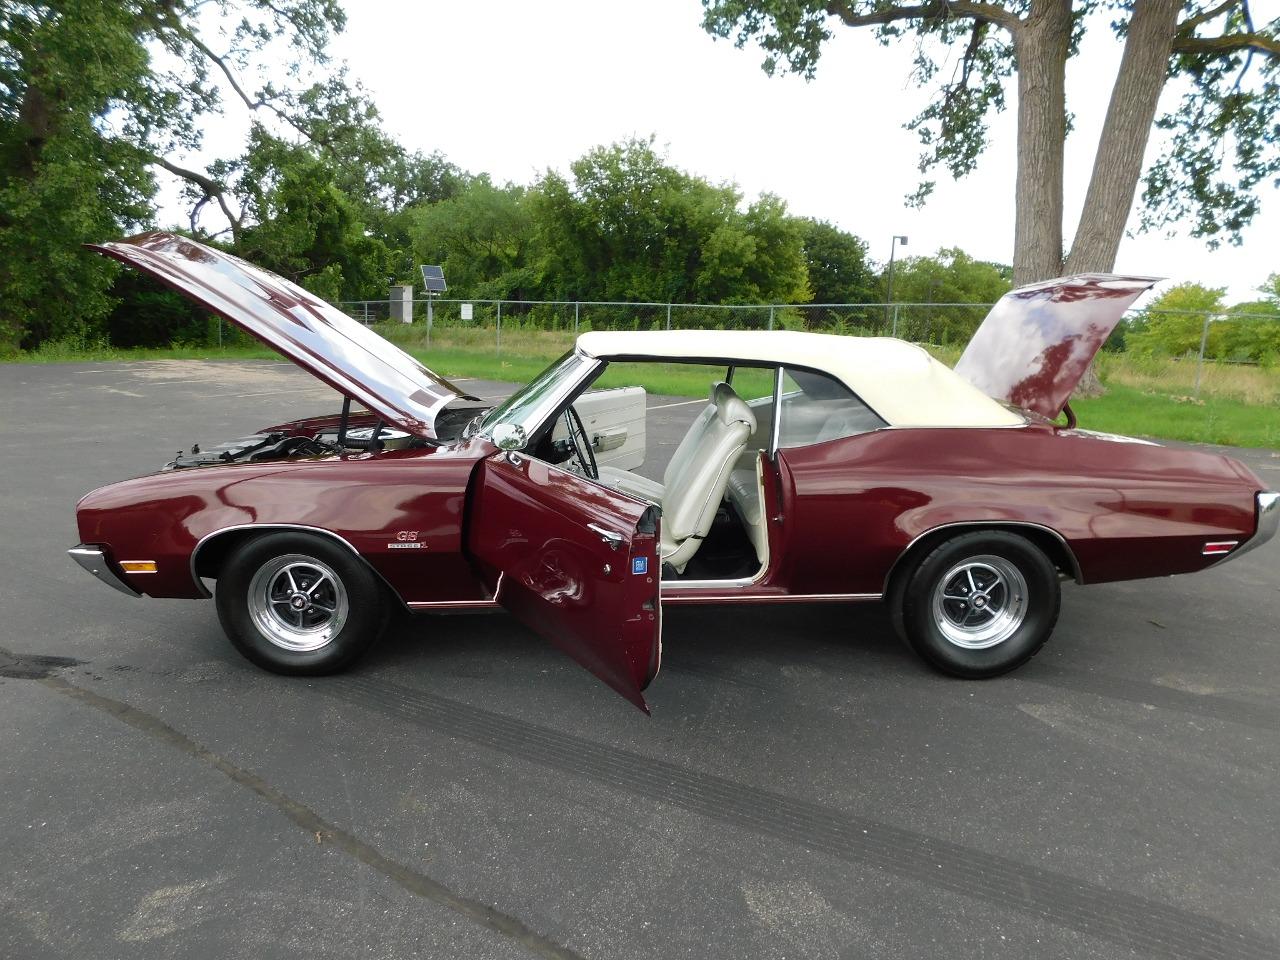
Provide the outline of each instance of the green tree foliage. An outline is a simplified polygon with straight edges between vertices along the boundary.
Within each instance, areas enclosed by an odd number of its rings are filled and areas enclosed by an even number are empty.
[[[895,264],[894,297],[896,301],[919,303],[959,303],[992,304],[1012,288],[1008,267],[973,258],[958,247],[942,248],[933,256],[908,257]],[[887,284],[887,276],[881,276],[881,284]]]
[[[1264,295],[1260,300],[1224,306],[1225,288],[1213,288],[1189,281],[1171,288],[1122,325],[1125,348],[1137,354],[1173,356],[1198,355],[1207,317],[1210,321],[1205,342],[1205,357],[1216,360],[1280,362],[1280,297],[1276,288],[1277,275],[1272,275],[1258,291]]]
[[[1064,144],[1068,128],[1065,71],[1085,29],[1113,29],[1124,45],[1082,212],[1066,264],[1066,272],[1111,270],[1142,173],[1145,148],[1153,126],[1167,132],[1163,153],[1146,170],[1142,224],[1148,227],[1191,221],[1194,234],[1215,243],[1223,237],[1239,243],[1240,232],[1257,213],[1261,186],[1280,172],[1280,18],[1255,22],[1250,0],[1084,0],[945,0],[941,2],[870,0],[704,0],[704,30],[744,46],[751,41],[764,49],[764,70],[813,76],[825,44],[840,27],[870,30],[881,43],[909,45],[914,57],[913,81],[932,92],[928,103],[907,125],[920,136],[922,175],[941,165],[957,178],[971,173],[988,142],[988,116],[1005,108],[1007,86],[1017,83],[1018,135],[1017,205],[1013,266],[1019,284],[1063,273]],[[1182,101],[1162,117],[1157,110],[1167,81],[1183,93]],[[934,185],[926,179],[913,199],[923,201]]]
[[[39,4],[6,4],[0,11],[0,352],[33,346],[50,337],[83,336],[112,306],[107,290],[116,271],[109,263],[82,250],[80,245],[130,228],[147,219],[153,185],[141,153],[115,130],[128,131],[150,120],[167,105],[136,79],[148,70],[148,54],[138,39],[135,12],[126,6],[86,0],[74,0],[52,7]],[[135,114],[116,116],[124,103],[135,98],[142,105]]]
[[[868,247],[865,241],[824,221],[802,218],[803,244],[812,302],[834,304],[875,302],[878,298],[878,276],[867,256]]]
[[[1262,294],[1265,302],[1272,304],[1275,309],[1280,310],[1280,273],[1272,273],[1263,284],[1258,287],[1258,292]]]
[[[911,313],[912,323],[907,329],[916,338],[936,343],[961,343],[967,341],[987,312],[987,305],[995,302],[1011,288],[1009,267],[973,258],[961,249],[953,247],[939,250],[936,255],[911,257],[899,261],[894,268],[893,296],[894,302],[920,304],[975,304],[975,307],[947,306],[926,309],[917,308]],[[881,277],[881,297],[887,296],[887,275]]]
[[[1219,359],[1261,361],[1272,365],[1280,363],[1280,273],[1273,273],[1257,289],[1262,296],[1259,300],[1232,305],[1227,310],[1227,317],[1211,326],[1209,344],[1211,355]]]
[[[1225,288],[1212,288],[1193,282],[1185,282],[1171,288],[1147,305],[1141,318],[1132,324],[1126,338],[1126,348],[1136,353],[1178,356],[1190,353],[1198,353],[1203,332],[1206,313],[1222,314]]]
[[[243,221],[237,232],[235,252],[307,288],[319,296],[332,301],[368,299],[386,296],[390,254],[383,240],[369,235],[360,215],[369,205],[356,202],[336,183],[338,171],[309,144],[300,145],[277,138],[260,127],[253,130],[246,154],[219,167],[219,173],[241,203]]]
[[[478,299],[526,299],[538,297],[537,272],[532,262],[534,243],[533,213],[527,190],[517,185],[494,186],[486,175],[473,179],[454,195],[439,202],[412,208],[407,222],[414,262],[422,264],[442,264],[452,289]]]
[[[713,184],[675,168],[654,150],[652,140],[634,139],[593,150],[572,164],[570,178],[549,171],[536,186],[532,198],[544,291],[556,297],[574,299],[730,303],[803,301],[808,295],[802,224],[787,216],[784,202],[765,194],[741,210],[742,196],[734,186]]]
[[[380,129],[376,110],[356,84],[328,61],[327,46],[345,22],[338,0],[49,0],[0,6],[0,350],[36,346],[44,339],[95,334],[111,307],[112,264],[80,250],[80,244],[129,232],[153,220],[154,174],[179,178],[190,202],[188,228],[198,236],[226,238],[247,256],[271,256],[320,290],[350,292],[386,269],[386,252],[359,239],[366,227],[405,242],[394,228],[399,211],[416,202],[440,200],[455,190],[462,174],[438,155],[408,154]],[[180,159],[202,148],[203,117],[232,107],[252,118],[252,139],[239,158],[224,156],[200,168]],[[289,213],[279,229],[259,219],[265,210]],[[277,143],[306,149],[322,170]],[[112,315],[112,332],[129,339],[121,325],[128,317]],[[319,190],[305,211],[302,192]],[[269,74],[277,79],[257,83],[248,78]],[[287,165],[267,172],[269,160]],[[251,169],[267,186],[244,175]]]

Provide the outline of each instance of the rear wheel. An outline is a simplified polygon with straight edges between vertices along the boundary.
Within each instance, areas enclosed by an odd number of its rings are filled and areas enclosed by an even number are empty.
[[[1019,535],[1003,531],[982,531],[960,535],[940,544],[923,558],[895,592],[895,618],[910,646],[933,666],[949,674],[969,678],[986,678],[1012,670],[1033,656],[1050,637],[1060,609],[1060,585],[1055,567],[1034,544]]]
[[[217,582],[216,602],[221,623],[236,650],[263,669],[282,674],[313,675],[340,671],[365,652],[383,631],[390,606],[380,583],[367,565],[336,543],[310,534],[286,532],[251,539],[229,557]]]

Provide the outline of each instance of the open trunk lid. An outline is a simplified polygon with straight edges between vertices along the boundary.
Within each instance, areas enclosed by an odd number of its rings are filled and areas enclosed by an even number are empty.
[[[408,354],[332,306],[297,285],[227,253],[171,233],[153,232],[102,244],[87,246],[152,276],[268,344],[340,392],[360,402],[387,423],[422,438],[433,438],[435,417],[452,399],[475,399],[429,369]]]
[[[1162,278],[1093,274],[1086,274],[1051,280],[1014,289],[995,304],[971,340],[954,369],[960,375],[993,398],[1013,404],[1051,419],[1058,417],[1092,360],[1132,303]]]

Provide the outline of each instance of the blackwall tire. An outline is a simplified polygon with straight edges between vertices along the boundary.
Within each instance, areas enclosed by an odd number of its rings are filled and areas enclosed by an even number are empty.
[[[223,629],[237,650],[251,662],[269,671],[289,675],[320,675],[340,671],[362,656],[384,630],[391,605],[382,584],[366,564],[342,546],[326,538],[304,533],[280,532],[249,540],[229,556],[216,583],[216,604]]]
[[[1060,584],[1056,568],[1031,541],[1008,531],[977,531],[950,538],[928,553],[905,580],[896,617],[910,646],[932,666],[951,675],[972,679],[992,677],[1011,671],[1033,657],[1050,638],[1060,609]]]

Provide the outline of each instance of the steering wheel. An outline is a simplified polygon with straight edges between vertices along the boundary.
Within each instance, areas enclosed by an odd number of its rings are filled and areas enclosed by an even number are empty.
[[[571,404],[566,410],[564,415],[568,437],[573,450],[573,455],[587,477],[593,480],[599,480],[599,472],[591,442],[580,416]]]

